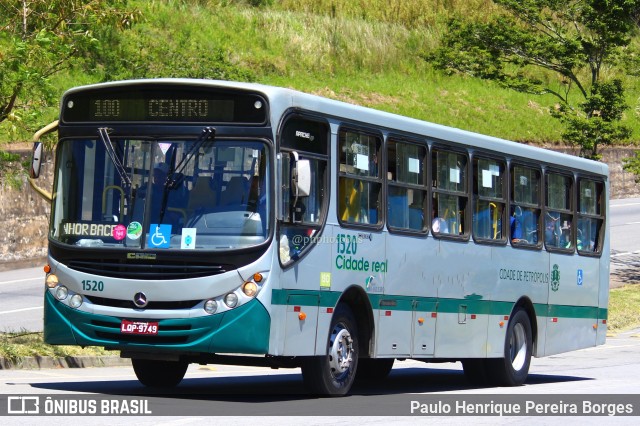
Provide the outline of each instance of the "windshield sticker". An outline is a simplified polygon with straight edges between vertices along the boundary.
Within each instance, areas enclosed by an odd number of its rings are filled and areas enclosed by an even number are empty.
[[[181,249],[195,249],[196,239],[196,228],[182,228],[181,245]]]
[[[139,239],[142,233],[142,226],[139,222],[135,221],[129,224],[127,228],[127,238],[132,239],[130,240],[135,240]]]
[[[113,238],[117,241],[119,241],[123,240],[126,236],[126,232],[127,230],[125,226],[121,224],[119,224],[112,228],[112,234]]]
[[[156,248],[169,248],[171,236],[171,232],[172,224],[151,224],[150,229],[148,235],[148,243],[149,247]]]

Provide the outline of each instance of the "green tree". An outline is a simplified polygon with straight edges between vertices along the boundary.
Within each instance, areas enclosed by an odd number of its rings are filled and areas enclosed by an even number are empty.
[[[636,183],[640,183],[640,151],[636,151],[634,156],[628,157],[623,159],[623,169],[626,171],[634,174]]]
[[[51,83],[51,77],[63,70],[89,63],[85,61],[99,52],[100,42],[94,35],[97,29],[112,28],[119,30],[129,27],[139,16],[138,10],[127,10],[127,0],[0,0],[0,129],[12,139],[30,133],[47,107],[57,104],[57,95]],[[20,175],[25,171],[17,156],[0,150],[0,183],[15,186],[21,185]]]
[[[61,70],[76,66],[96,52],[100,42],[94,35],[94,30],[102,25],[122,29],[130,26],[140,13],[126,8],[128,0],[0,0],[0,122],[10,134],[15,134],[29,125],[44,107],[55,104],[54,92],[50,78]]]
[[[599,147],[629,138],[631,131],[619,122],[627,106],[624,99],[624,89],[620,80],[603,81],[602,71],[606,66],[623,62],[632,55],[629,47],[632,35],[637,28],[636,18],[640,9],[640,0],[493,0],[502,10],[501,14],[487,22],[464,22],[452,19],[440,48],[428,59],[438,68],[451,72],[460,72],[481,78],[496,81],[508,88],[531,94],[553,94],[559,102],[551,108],[553,116],[563,121],[567,129],[562,138],[581,147],[581,156],[600,160]]]

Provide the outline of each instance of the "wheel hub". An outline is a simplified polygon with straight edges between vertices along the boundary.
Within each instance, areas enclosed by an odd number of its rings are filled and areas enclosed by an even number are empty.
[[[523,325],[519,323],[516,323],[513,329],[513,333],[510,339],[510,359],[514,370],[519,371],[523,368],[526,360],[527,348],[527,342],[525,329]]]
[[[348,330],[340,326],[336,326],[332,334],[330,341],[329,364],[334,375],[340,375],[349,370],[353,362],[353,340]]]

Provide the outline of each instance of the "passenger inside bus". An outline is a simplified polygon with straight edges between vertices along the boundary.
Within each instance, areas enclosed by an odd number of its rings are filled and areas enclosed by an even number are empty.
[[[443,233],[448,234],[449,230],[447,222],[444,218],[438,216],[438,206],[437,199],[435,196],[432,203],[433,207],[432,218],[433,216],[432,225],[432,231],[435,233]]]
[[[517,243],[538,244],[538,216],[533,209],[524,208],[516,206],[512,208],[512,212],[510,220],[511,239],[513,243]]]

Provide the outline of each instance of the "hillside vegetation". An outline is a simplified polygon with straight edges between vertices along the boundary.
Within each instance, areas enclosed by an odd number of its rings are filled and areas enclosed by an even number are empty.
[[[451,126],[524,142],[551,143],[560,142],[561,125],[549,115],[549,109],[556,101],[550,96],[528,95],[507,90],[492,83],[462,76],[447,76],[433,69],[423,58],[438,45],[448,19],[455,16],[484,19],[497,11],[490,0],[358,0],[352,1],[320,0],[192,0],[154,1],[132,0],[129,4],[141,10],[143,19],[122,34],[104,32],[95,34],[104,43],[102,55],[83,71],[77,70],[56,76],[54,83],[59,92],[80,84],[132,78],[163,77],[187,77],[250,81],[282,86]],[[624,79],[630,108],[626,111],[624,122],[634,129],[634,140],[640,139],[638,79],[613,69],[606,72]],[[55,108],[51,108],[48,117],[56,117]]]

